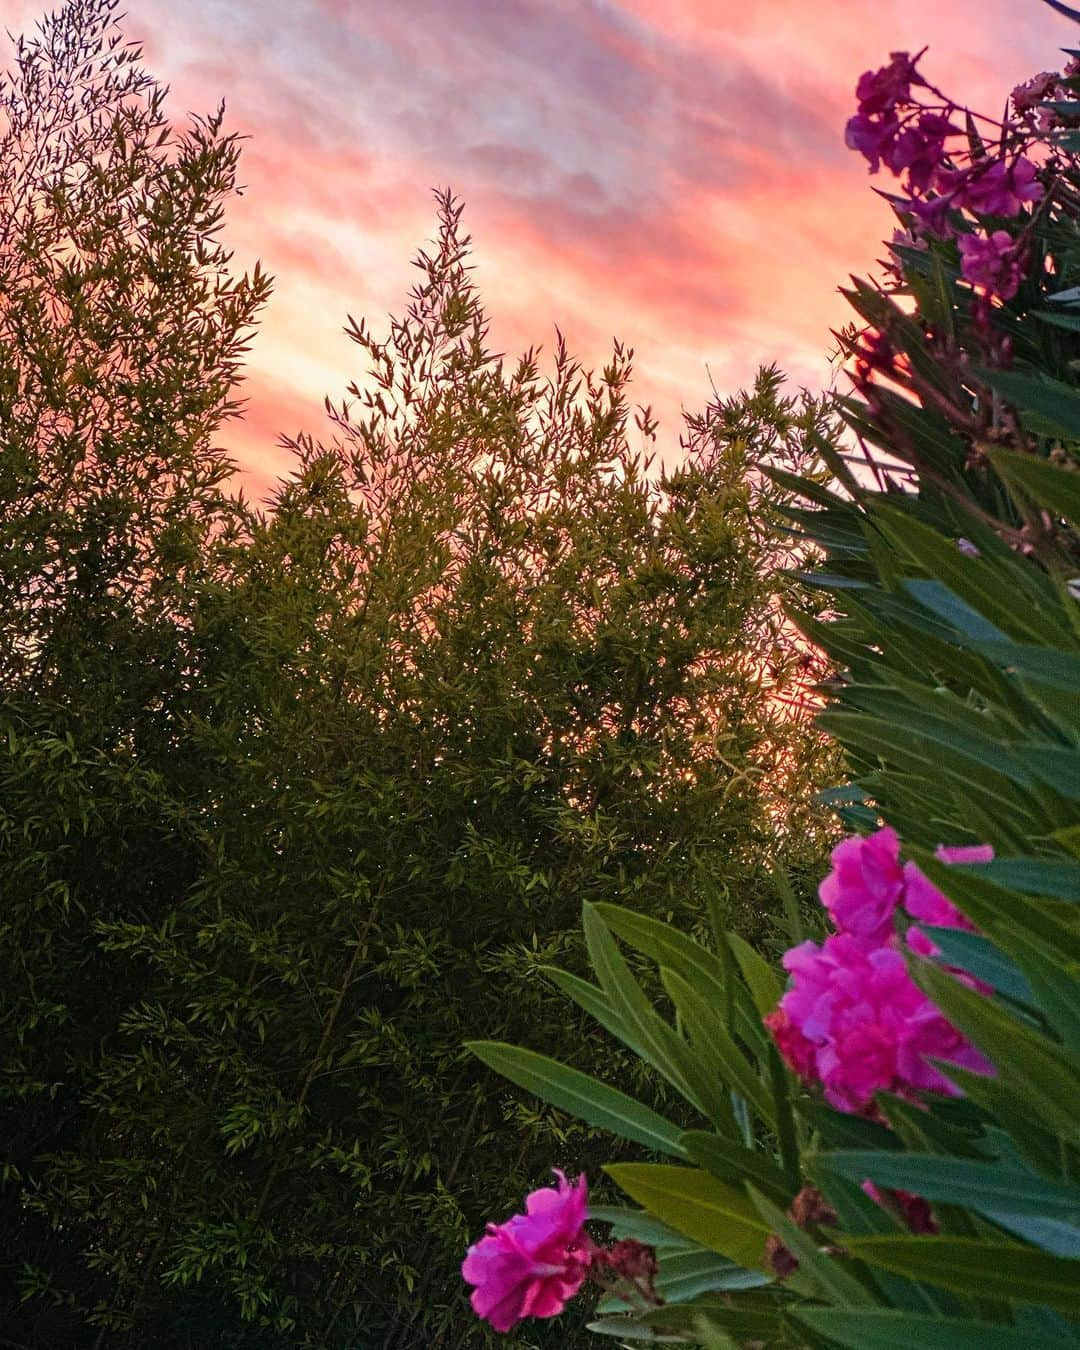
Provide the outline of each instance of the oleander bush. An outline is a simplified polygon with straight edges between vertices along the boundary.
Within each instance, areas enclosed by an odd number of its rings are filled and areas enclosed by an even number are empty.
[[[857,321],[839,337],[851,358],[854,394],[838,401],[849,432],[819,449],[831,483],[766,470],[801,500],[785,514],[809,549],[791,619],[835,663],[818,723],[843,747],[847,781],[821,796],[850,830],[819,890],[828,934],[792,933],[787,989],[770,963],[719,920],[709,942],[616,905],[585,903],[584,927],[594,979],[556,973],[555,982],[687,1103],[695,1123],[532,1050],[488,1042],[472,1048],[517,1085],[646,1150],[646,1160],[610,1164],[605,1172],[638,1207],[587,1206],[584,1180],[534,1191],[524,1214],[494,1226],[470,1248],[463,1270],[477,1314],[506,1330],[602,1292],[591,1328],[626,1345],[658,1340],[712,1347],[850,1347],[854,1350],[1074,1347],[1080,1344],[1080,922],[1080,140],[1080,52],[1014,90],[1004,124],[980,120],[939,92],[905,52],[860,79],[847,143],[899,180],[891,197],[900,222],[885,278],[849,290]],[[642,984],[642,958],[658,971],[660,997]]]

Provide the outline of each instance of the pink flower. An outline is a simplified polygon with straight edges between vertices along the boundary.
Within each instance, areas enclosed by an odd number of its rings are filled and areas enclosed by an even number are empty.
[[[963,928],[973,932],[973,927],[938,888],[933,885],[913,862],[904,865],[904,906],[911,917],[935,926]],[[993,860],[994,852],[991,845],[971,846],[940,846],[936,851],[936,857],[947,864],[987,862]]]
[[[857,83],[856,96],[859,101],[859,112],[867,114],[879,114],[893,109],[897,103],[910,102],[910,87],[912,83],[924,83],[915,70],[917,58],[913,61],[906,52],[892,52],[888,65],[873,71],[864,72]]]
[[[849,119],[845,129],[845,143],[848,148],[859,152],[868,160],[871,173],[877,173],[882,157],[887,160],[893,148],[899,127],[898,119],[892,115],[878,119],[860,112]]]
[[[1041,102],[1052,98],[1062,75],[1054,72],[1042,72],[1019,84],[1012,91],[1011,98],[1015,111],[1021,114],[1031,111]]]
[[[916,1100],[926,1090],[956,1095],[957,1090],[928,1060],[938,1059],[988,1074],[992,1067],[947,1020],[910,977],[895,929],[895,911],[900,904],[913,919],[932,925],[972,930],[972,925],[914,863],[900,864],[897,832],[886,826],[868,837],[849,837],[832,852],[833,867],[818,891],[838,930],[820,945],[808,941],[788,952],[782,962],[793,979],[777,1008],[764,1020],[785,1062],[806,1084],[822,1083],[827,1101],[841,1110],[857,1114],[872,1111],[874,1094],[884,1090]],[[988,861],[994,856],[990,845],[938,847],[937,858],[949,864]],[[937,946],[914,924],[907,933],[909,947],[926,957],[937,954]],[[989,988],[960,971],[955,973],[969,986],[987,995]]]
[[[941,166],[946,138],[960,131],[943,114],[922,113],[917,121],[908,124],[888,147],[883,148],[882,157],[895,175],[906,169],[908,173],[908,187],[911,192],[922,193],[929,188]]]
[[[929,1062],[930,1058],[950,1062],[975,1073],[993,1075],[993,1067],[983,1056],[940,1012],[928,997],[923,996],[922,1005],[909,1017],[904,1038],[898,1048],[897,1061],[898,1080],[904,1085],[900,1095],[917,1096],[926,1090],[953,1096],[963,1095]],[[957,979],[986,996],[991,991],[985,986],[975,981],[969,976],[957,972]]]
[[[819,898],[838,929],[874,945],[884,942],[893,931],[893,917],[904,886],[904,870],[899,861],[899,840],[895,831],[887,826],[868,837],[851,837],[834,848],[831,857],[833,868],[820,885]]]
[[[958,1092],[927,1060],[928,1055],[983,1072],[992,1071],[988,1063],[943,1016],[909,976],[904,958],[893,942],[873,948],[845,933],[829,936],[820,947],[809,941],[787,953],[783,962],[793,979],[769,1025],[787,1062],[805,1081],[822,1083],[826,1099],[839,1110],[860,1114],[872,1109],[874,1093],[887,1091],[916,1100],[927,1089],[955,1096]]]
[[[1011,166],[1003,159],[980,161],[965,169],[940,171],[937,176],[937,185],[943,191],[953,193],[956,206],[980,215],[1016,216],[1026,203],[1036,202],[1042,198],[1044,191],[1033,162],[1021,155]]]
[[[929,198],[915,199],[903,203],[902,210],[911,213],[916,219],[916,229],[923,234],[929,234],[941,239],[950,239],[956,233],[949,219],[950,213],[959,209],[952,193]]]
[[[907,863],[904,868],[905,880],[904,907],[912,918],[928,925],[974,931],[974,926],[956,908],[939,889],[930,882],[915,864]],[[936,851],[936,856],[945,863],[986,862],[994,858],[993,848],[989,845],[972,846],[940,846]],[[916,928],[910,928],[907,935],[908,945],[921,956],[935,956],[939,950],[929,937]]]
[[[938,859],[948,864],[961,863],[981,863],[993,861],[994,855],[993,847],[988,844],[967,846],[939,846],[935,852]]]
[[[1023,279],[1023,273],[1012,237],[1005,230],[998,230],[988,236],[964,235],[958,241],[961,258],[961,273],[972,284],[983,288],[986,293],[1007,300],[1015,296]]]
[[[782,999],[777,1008],[765,1016],[763,1020],[784,1060],[796,1075],[806,1082],[814,1081],[816,1067],[815,1046],[792,1021]]]
[[[587,1183],[584,1176],[571,1184],[557,1168],[558,1186],[535,1190],[526,1198],[526,1214],[514,1216],[502,1224],[488,1224],[485,1237],[469,1248],[461,1269],[464,1281],[475,1286],[470,1300],[476,1315],[487,1320],[498,1332],[506,1332],[526,1317],[548,1318],[557,1315],[579,1290],[593,1261],[594,1245],[583,1228],[587,1217]]]

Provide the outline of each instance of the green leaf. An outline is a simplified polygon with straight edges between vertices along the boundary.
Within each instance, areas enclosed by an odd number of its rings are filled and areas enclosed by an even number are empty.
[[[1025,1003],[1031,1002],[1033,996],[1030,986],[1020,970],[994,944],[984,937],[964,930],[920,924],[920,928],[940,949],[940,960],[966,972],[990,985],[998,993]]]
[[[1074,21],[1080,24],[1080,11],[1064,3],[1063,0],[1044,0],[1048,5],[1057,12]]]
[[[1060,467],[1038,456],[1021,454],[998,448],[989,453],[994,468],[1011,489],[1019,489],[1020,493],[1055,515],[1076,523],[1080,522],[1080,473]],[[1072,391],[1073,403],[1080,410],[1080,391]]]
[[[988,864],[945,864],[926,850],[910,847],[907,851],[934,885],[938,887],[974,925],[985,933],[1008,954],[1010,925],[1032,932],[1064,956],[1074,960],[1080,960],[1080,935],[1051,912],[1045,903],[1040,903],[977,875],[975,870]]]
[[[658,1248],[666,1246],[685,1247],[687,1239],[641,1210],[589,1203],[590,1220],[611,1225],[613,1238],[629,1237]]]
[[[1074,1054],[1080,1055],[1080,982],[1062,968],[1059,957],[1055,953],[1020,929],[1009,927],[1010,949],[1019,961],[1033,992],[1033,1002],[1043,1014],[1051,1028]]]
[[[988,862],[954,864],[974,876],[986,878],[999,886],[1013,889],[1033,895],[1043,896],[1080,903],[1080,863],[1056,859],[1000,858]]]
[[[639,952],[652,958],[659,966],[674,970],[720,1008],[726,1006],[729,992],[724,977],[724,968],[720,960],[699,943],[668,924],[617,905],[601,902],[592,906],[610,930]],[[749,1044],[765,1044],[765,1034],[748,995],[740,986],[731,991],[735,1015],[735,1033]]]
[[[704,1316],[698,1316],[695,1320],[693,1329],[696,1337],[700,1343],[701,1350],[739,1350],[737,1342],[726,1332],[721,1330],[717,1327]]]
[[[731,1119],[728,1104],[719,1084],[687,1043],[655,1010],[629,969],[608,929],[594,907],[586,902],[583,908],[583,923],[591,963],[615,1014],[628,1029],[639,1047],[641,1056],[669,1081],[691,1103],[717,1125]]]
[[[640,1049],[639,1054],[718,1127],[731,1124],[730,1104],[708,1064],[656,1011],[632,974],[602,918],[593,906],[586,902],[583,908],[583,923],[591,963],[616,1015],[628,1029]]]
[[[1065,1259],[1012,1242],[954,1237],[877,1236],[845,1239],[845,1249],[871,1266],[879,1267],[962,1294],[1000,1300],[1042,1303],[1069,1316],[1080,1316],[1080,1261]]]
[[[848,1151],[829,1154],[821,1159],[818,1166],[859,1182],[867,1178],[882,1186],[914,1192],[933,1202],[952,1204],[979,1211],[992,1210],[999,1214],[1039,1215],[1069,1223],[1080,1223],[1080,1189],[1055,1182],[999,1164],[926,1154],[866,1151]]]
[[[893,1133],[882,1125],[870,1120],[837,1111],[823,1103],[808,1097],[802,1097],[796,1101],[797,1113],[814,1129],[820,1134],[825,1144],[831,1148],[864,1148],[889,1149],[902,1147]]]
[[[1031,746],[1013,746],[1013,754],[1021,763],[1062,797],[1072,801],[1080,800],[1080,753],[1074,750],[1047,745]]]
[[[1032,683],[1048,685],[1070,693],[1080,694],[1080,656],[1072,652],[1057,651],[1041,646],[1013,643],[996,639],[974,638],[973,643],[975,650],[1005,667],[1008,672],[1015,672]]]
[[[638,1315],[638,1323],[656,1330],[682,1333],[681,1340],[685,1345],[688,1333],[694,1333],[704,1317],[712,1327],[731,1333],[741,1344],[744,1340],[761,1341],[770,1346],[775,1345],[780,1331],[781,1305],[775,1299],[755,1301],[755,1293],[749,1293],[734,1301],[722,1295],[705,1294],[690,1304],[660,1307]]]
[[[598,1318],[586,1325],[586,1330],[598,1336],[617,1338],[624,1344],[631,1342],[649,1344],[686,1344],[685,1338],[678,1333],[666,1334],[662,1331],[654,1329],[634,1315],[627,1313]]]
[[[999,566],[984,558],[974,558],[960,552],[953,541],[904,512],[878,504],[874,512],[875,521],[897,552],[936,579],[1004,634],[1016,639],[1058,647],[1067,636],[1060,619],[1045,606],[1016,604],[1016,580],[1003,574]]]
[[[1002,1010],[1000,1006],[972,990],[930,962],[912,960],[913,978],[947,1017],[985,1054],[1004,1082],[1028,1097],[1032,1112],[1039,1121],[1073,1142],[1080,1142],[1080,1119],[1076,1109],[1080,1096],[1080,1065],[1067,1051],[1033,1031]]]
[[[661,972],[662,982],[679,1011],[684,1027],[692,1042],[692,1053],[700,1058],[702,1069],[745,1099],[771,1129],[776,1129],[775,1108],[771,1095],[751,1064],[730,1036],[716,1008],[676,972],[663,968]]]
[[[986,1155],[976,1146],[977,1134],[956,1124],[943,1116],[947,1103],[938,1102],[935,1109],[926,1109],[894,1094],[879,1091],[875,1096],[875,1101],[901,1141],[905,1151],[920,1154],[953,1155],[981,1160]]]
[[[609,1130],[618,1137],[675,1157],[685,1156],[679,1140],[680,1131],[657,1113],[626,1095],[580,1072],[534,1052],[497,1042],[466,1042],[466,1047],[489,1067],[526,1091],[596,1127]]]
[[[699,1247],[664,1254],[660,1257],[656,1288],[658,1293],[669,1303],[684,1302],[706,1292],[735,1292],[762,1287],[772,1282],[770,1277],[759,1271],[746,1270],[726,1257]]]
[[[603,990],[581,978],[558,968],[544,966],[542,971],[560,991],[570,998],[607,1030],[641,1058],[645,1058],[643,1050],[623,1019],[613,1010],[610,1000]]]
[[[1010,1084],[950,1065],[948,1075],[971,1101],[979,1105],[1008,1132],[1008,1137],[1028,1162],[1047,1176],[1063,1176],[1068,1153],[1063,1154],[1061,1140],[1034,1116],[1027,1096]]]
[[[884,1309],[850,1311],[842,1308],[801,1309],[788,1314],[795,1320],[847,1350],[1036,1350],[1027,1333],[1016,1328],[989,1323],[920,1315]],[[1075,1350],[1074,1343],[1067,1339],[1052,1337],[1039,1342],[1038,1350]]]
[[[606,1165],[604,1170],[630,1197],[663,1223],[745,1268],[769,1271],[765,1261],[765,1244],[769,1230],[762,1222],[754,1205],[743,1192],[720,1181],[703,1170],[660,1164],[624,1163]]]
[[[783,984],[774,969],[739,935],[729,932],[727,936],[730,946],[749,989],[759,1016],[763,1017],[774,1011],[783,993]]]
[[[752,1182],[777,1203],[785,1207],[791,1202],[794,1191],[789,1181],[770,1156],[760,1151],[749,1149],[726,1137],[702,1131],[688,1131],[680,1138],[688,1157],[720,1180],[742,1184]]]
[[[836,1211],[841,1232],[852,1236],[908,1232],[897,1215],[880,1205],[862,1190],[861,1185],[828,1170],[825,1165],[830,1154],[807,1158],[806,1172]],[[878,1270],[873,1273],[873,1280],[888,1306],[915,1312],[947,1313],[960,1310],[953,1307],[956,1301],[953,1296],[943,1291],[931,1289],[889,1272]]]
[[[1030,412],[1051,423],[1067,437],[1080,439],[1080,390],[1062,382],[1045,376],[1012,371],[992,370],[984,367],[974,371],[978,378],[1022,412]],[[991,458],[997,468],[996,457],[1001,451],[991,451]]]
[[[818,716],[818,724],[848,747],[868,756],[878,757],[897,769],[925,779],[948,774],[966,793],[985,797],[1010,814],[1024,814],[1035,825],[1035,807],[1030,795],[1016,789],[1030,782],[1030,771],[1001,747],[973,746],[963,733],[936,728],[932,734],[921,736],[908,731],[899,723],[891,725],[878,716],[844,712],[828,712]]]
[[[967,637],[981,643],[988,643],[1000,646],[1009,646],[1006,635],[940,581],[924,579],[908,579],[903,582],[904,589],[921,604]]]

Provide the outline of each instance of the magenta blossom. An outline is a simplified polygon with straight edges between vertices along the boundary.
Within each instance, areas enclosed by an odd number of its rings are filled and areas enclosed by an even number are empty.
[[[912,918],[931,926],[975,931],[974,927],[941,891],[930,882],[915,864],[908,862],[905,866],[904,908]],[[941,846],[936,851],[936,856],[945,863],[986,862],[993,860],[994,852],[990,845],[972,846]],[[940,950],[925,933],[913,926],[907,933],[908,945],[921,956],[935,956]]]
[[[856,87],[856,95],[861,113],[875,115],[894,109],[897,103],[906,103],[910,101],[912,83],[924,84],[916,69],[917,56],[914,60],[905,52],[892,52],[889,64],[875,71],[866,71],[860,77]]]
[[[962,235],[958,241],[961,259],[961,272],[964,278],[990,295],[1006,300],[1013,298],[1018,291],[1024,275],[1013,240],[1007,231],[998,230],[988,236],[974,235]]]
[[[1004,160],[980,161],[966,169],[941,171],[937,176],[937,185],[943,191],[953,193],[956,207],[970,210],[974,214],[1013,217],[1019,214],[1024,205],[1041,200],[1044,190],[1034,163],[1022,155],[1011,166]]]
[[[957,1096],[957,1089],[927,1061],[929,1057],[950,1061],[978,1072],[991,1073],[991,1066],[955,1029],[911,979],[904,958],[894,943],[872,948],[846,933],[830,935],[821,946],[809,941],[787,953],[783,962],[793,981],[769,1023],[771,1030],[783,1030],[777,1041],[790,1066],[808,1082],[820,1082],[831,1105],[850,1114],[872,1112],[874,1095],[884,1090],[915,1100],[927,1089]]]
[[[882,152],[882,157],[894,174],[898,175],[905,169],[908,173],[908,187],[911,192],[921,194],[928,190],[941,168],[947,137],[960,131],[944,115],[924,112],[917,120],[908,124]]]
[[[769,1031],[783,1059],[795,1074],[807,1084],[816,1080],[816,1045],[803,1032],[802,1028],[791,1019],[783,997],[778,1006],[762,1020]]]
[[[838,930],[877,946],[887,940],[894,930],[894,915],[904,889],[904,871],[899,858],[899,840],[895,831],[886,827],[867,837],[856,836],[845,840],[834,849],[831,856],[833,868],[819,886],[819,897]]]
[[[527,1317],[547,1318],[557,1315],[579,1290],[593,1261],[594,1245],[583,1228],[587,1218],[587,1183],[584,1175],[572,1184],[557,1168],[558,1186],[535,1190],[526,1198],[526,1214],[513,1216],[502,1224],[488,1224],[485,1237],[469,1248],[461,1269],[464,1281],[475,1286],[471,1296],[472,1308],[499,1332],[505,1332]]]
[[[949,218],[951,213],[959,209],[953,193],[929,198],[916,199],[903,203],[902,209],[915,217],[915,229],[924,235],[932,235],[941,239],[950,239],[956,233]]]
[[[874,947],[888,942],[895,932],[894,916],[899,905],[912,917],[930,925],[973,929],[971,925],[939,889],[932,884],[914,863],[900,864],[898,835],[891,827],[885,827],[866,837],[855,836],[840,842],[831,855],[833,867],[819,887],[819,897],[838,930]],[[935,855],[945,863],[990,861],[994,852],[990,845],[938,847]]]
[[[904,865],[904,906],[911,917],[935,926],[964,928],[972,932],[973,926],[955,907],[925,876],[914,863]],[[941,846],[936,851],[936,857],[947,864],[991,862],[995,854],[991,845],[971,846]]]
[[[1020,114],[1034,110],[1040,102],[1053,98],[1058,84],[1062,77],[1057,72],[1042,72],[1019,84],[1012,90],[1011,99],[1015,111]]]
[[[878,119],[860,112],[849,119],[845,129],[845,142],[848,148],[859,152],[868,160],[871,174],[877,172],[883,158],[888,162],[894,148],[899,127],[898,119],[893,114],[883,119]]]

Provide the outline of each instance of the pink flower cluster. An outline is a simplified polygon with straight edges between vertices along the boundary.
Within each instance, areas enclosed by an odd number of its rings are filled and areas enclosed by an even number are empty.
[[[1013,91],[1013,106],[1022,122],[1006,122],[991,153],[967,149],[963,153],[950,151],[949,140],[964,133],[955,119],[961,110],[948,98],[929,104],[918,101],[912,92],[915,87],[938,94],[917,71],[918,58],[896,51],[887,66],[863,73],[857,85],[858,110],[846,125],[846,145],[864,155],[874,173],[884,164],[896,176],[904,175],[908,198],[898,203],[898,211],[912,220],[915,232],[944,239],[956,237],[955,217],[965,211],[978,218],[1015,218],[1046,193],[1036,165],[1025,153],[1036,131],[1047,129],[1032,113],[1043,99],[1052,97],[1062,76],[1044,73]],[[1006,300],[1015,297],[1024,275],[1023,249],[1005,230],[997,229],[984,234],[963,233],[959,239],[961,274],[983,294]]]
[[[485,1236],[469,1248],[462,1266],[462,1278],[474,1287],[470,1301],[475,1312],[502,1333],[529,1317],[548,1318],[559,1314],[589,1276],[616,1294],[629,1286],[637,1297],[652,1305],[662,1303],[653,1286],[658,1267],[654,1249],[633,1239],[623,1239],[606,1248],[595,1243],[584,1229],[588,1216],[588,1190],[585,1176],[572,1183],[556,1168],[557,1186],[537,1189],[526,1197],[526,1214],[516,1215],[501,1224],[488,1224]]]
[[[1037,132],[1044,134],[1057,127],[1076,124],[1070,121],[1066,123],[1057,110],[1041,106],[1046,103],[1071,101],[1075,99],[1075,92],[1064,82],[1080,75],[1080,60],[1074,58],[1066,64],[1063,72],[1042,72],[1016,86],[1012,91],[1011,100],[1015,114],[1027,120]]]
[[[874,1093],[886,1091],[917,1100],[927,1090],[956,1096],[958,1090],[928,1061],[931,1057],[989,1074],[991,1066],[944,1017],[910,977],[895,929],[896,910],[903,908],[911,918],[934,926],[972,928],[948,900],[913,863],[900,863],[897,833],[887,827],[866,838],[847,839],[832,852],[833,868],[820,887],[819,896],[838,930],[820,945],[808,941],[786,953],[783,963],[793,982],[766,1023],[787,1064],[806,1082],[822,1084],[827,1101],[848,1113],[872,1113]],[[938,849],[938,856],[948,862],[988,861],[993,852],[987,847]],[[923,955],[934,955],[936,948],[928,936],[913,926],[907,935],[911,949]]]

